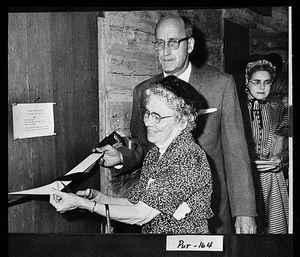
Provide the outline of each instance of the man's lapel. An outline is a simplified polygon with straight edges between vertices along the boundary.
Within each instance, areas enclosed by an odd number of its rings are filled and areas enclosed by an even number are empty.
[[[157,75],[157,82],[161,82],[159,81],[163,80],[164,77],[163,72]]]
[[[157,83],[164,79],[163,73],[159,73],[161,74],[158,74],[153,77],[149,80],[146,82],[148,82],[147,85],[148,86],[152,84],[153,83]]]
[[[202,87],[201,80],[202,69],[197,68],[193,65],[192,65],[190,78],[189,79],[189,84],[191,84],[199,93],[201,88]]]

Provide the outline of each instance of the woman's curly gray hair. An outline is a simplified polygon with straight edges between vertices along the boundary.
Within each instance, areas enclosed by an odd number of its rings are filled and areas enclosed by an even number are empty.
[[[175,94],[172,92],[168,90],[159,83],[154,83],[147,88],[145,92],[144,105],[148,102],[150,95],[152,94],[165,104],[167,106],[171,109],[177,112],[177,116],[179,120],[179,122],[183,122],[187,121],[187,125],[186,130],[188,131],[192,131],[196,126],[196,121],[199,114],[196,108],[192,106],[187,104],[183,98],[179,97]]]

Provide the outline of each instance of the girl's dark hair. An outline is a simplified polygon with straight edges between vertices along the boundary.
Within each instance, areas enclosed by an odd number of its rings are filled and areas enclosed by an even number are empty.
[[[274,71],[269,65],[265,64],[261,65],[257,65],[253,67],[253,68],[249,70],[248,75],[249,79],[251,78],[253,74],[259,71],[265,71],[269,72],[269,73],[271,76],[271,80],[273,81],[275,77],[275,75]]]

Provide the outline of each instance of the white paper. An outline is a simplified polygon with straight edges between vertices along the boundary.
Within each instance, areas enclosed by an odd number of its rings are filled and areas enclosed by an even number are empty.
[[[167,236],[166,241],[166,250],[169,251],[223,251],[223,237],[221,234],[220,236],[214,235],[174,235],[170,236]]]
[[[54,130],[54,118],[53,107],[54,103],[22,103],[18,104],[12,104],[13,120],[13,127],[14,139],[28,138],[46,136],[55,135]]]
[[[27,190],[8,193],[10,195],[48,195],[52,193],[52,188],[59,189],[57,190],[62,190],[64,187],[64,185],[67,185],[73,181],[71,180],[67,181],[63,181],[62,180],[63,184],[58,180],[51,183],[47,185],[32,189]],[[94,153],[90,155],[70,171],[64,175],[70,175],[74,173],[82,172],[85,173],[89,173],[92,168],[95,164],[98,159],[102,156],[102,153]]]

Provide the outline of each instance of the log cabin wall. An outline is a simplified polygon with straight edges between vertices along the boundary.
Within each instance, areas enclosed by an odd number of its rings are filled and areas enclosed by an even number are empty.
[[[151,43],[154,39],[154,29],[157,22],[164,16],[170,14],[178,14],[187,16],[194,25],[194,35],[196,39],[196,44],[191,56],[191,61],[199,66],[205,62],[224,71],[223,41],[224,31],[223,32],[224,19],[228,19],[244,26],[250,28],[250,54],[258,52],[278,52],[287,61],[287,46],[288,18],[287,7],[272,7],[272,17],[265,17],[247,8],[241,9],[209,9],[175,10],[129,11],[110,11],[104,12],[104,17],[98,18],[99,54],[99,98],[103,100],[100,106],[100,139],[117,129],[129,127],[131,111],[133,88],[139,83],[161,72],[160,66]],[[101,188],[103,192],[116,196],[125,196],[132,185],[137,181],[138,177],[130,175],[116,178],[109,169],[101,168]],[[280,48],[273,49],[272,46],[280,44]]]
[[[91,153],[92,148],[99,138],[98,80],[97,45],[97,12],[61,12],[57,13],[9,13],[8,20],[8,191],[11,192],[35,188],[49,183],[73,168]],[[32,198],[23,198],[10,204],[8,210],[8,232],[27,232],[32,233],[59,232],[77,233],[86,232],[99,232],[101,217],[94,214],[74,212],[63,214],[58,214],[48,201],[50,196]],[[56,136],[29,138],[14,140],[13,135],[12,112],[12,103],[34,103],[54,102],[54,124]],[[80,182],[69,186],[74,189],[99,188],[99,172],[95,166],[92,176],[85,178]],[[11,197],[10,201],[17,200]]]

